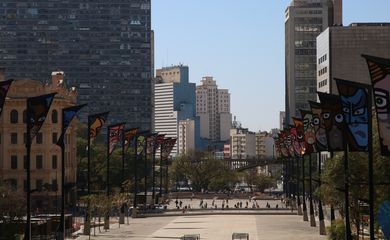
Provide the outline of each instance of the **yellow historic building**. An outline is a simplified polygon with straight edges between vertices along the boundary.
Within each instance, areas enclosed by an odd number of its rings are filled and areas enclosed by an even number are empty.
[[[61,181],[61,148],[55,144],[61,133],[62,108],[75,105],[77,94],[74,88],[67,88],[64,79],[64,72],[58,71],[51,74],[51,82],[46,84],[35,80],[15,80],[9,89],[0,119],[0,180],[7,182],[17,191],[26,191],[26,149],[25,145],[26,141],[26,98],[56,92],[57,93],[49,111],[43,126],[33,141],[31,151],[31,185],[32,193],[31,197],[33,209],[48,211],[53,208],[60,207]],[[66,144],[65,156],[66,178],[66,184],[70,189],[67,193],[67,201],[75,202],[75,188],[70,188],[76,181],[76,170],[77,166],[76,157],[76,136],[75,121],[69,126],[65,140]],[[0,71],[0,80],[4,80],[4,76]]]

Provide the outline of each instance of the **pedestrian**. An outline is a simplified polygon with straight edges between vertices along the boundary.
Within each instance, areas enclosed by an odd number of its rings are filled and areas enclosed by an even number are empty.
[[[178,200],[177,198],[175,202],[176,206],[177,208],[178,206]]]
[[[240,208],[242,208],[242,201],[240,201]]]
[[[181,209],[182,206],[182,201],[180,199],[179,205]]]
[[[248,208],[248,201],[246,201],[246,205],[245,208]]]
[[[214,206],[215,202],[214,198],[212,201],[212,206]]]

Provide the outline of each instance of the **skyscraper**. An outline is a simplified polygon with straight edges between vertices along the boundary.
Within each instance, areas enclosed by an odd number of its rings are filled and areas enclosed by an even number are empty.
[[[200,117],[201,137],[207,139],[214,141],[224,141],[229,140],[230,136],[230,132],[232,117],[230,111],[230,95],[227,89],[218,89],[216,82],[212,77],[203,77],[200,84],[196,89],[196,114]]]
[[[110,110],[109,121],[126,121],[129,126],[147,129],[151,124],[151,93],[152,61],[151,44],[152,40],[150,11],[151,7],[150,0],[133,0],[129,1],[115,0],[108,1],[100,0],[74,0],[70,1],[54,0],[49,1],[11,0],[3,0],[0,4],[0,67],[4,67],[8,78],[46,80],[50,78],[50,73],[55,70],[60,69],[65,72],[68,85],[78,87],[78,103],[88,103],[89,113]],[[84,119],[88,111],[84,111]]]
[[[199,134],[199,118],[196,117],[196,100],[195,91],[196,87],[194,83],[189,83],[189,70],[187,66],[180,65],[176,66],[168,67],[156,70],[156,79],[154,99],[154,130],[161,134],[165,134],[165,137],[173,137],[178,139],[171,153],[172,157],[178,154],[185,153],[185,151],[179,152],[180,149],[185,150],[189,148],[183,147],[178,149],[178,146],[183,146],[190,142],[195,144],[190,144],[196,147],[197,143],[200,139]],[[192,140],[183,138],[183,136],[191,136]],[[190,123],[189,125],[179,123],[183,121]],[[185,125],[188,127],[184,129]]]
[[[385,58],[390,58],[390,50],[389,46],[390,38],[390,23],[353,23],[348,26],[337,26],[329,27],[317,37],[317,91],[338,94],[337,86],[333,78],[339,78],[371,85],[371,80],[366,61],[361,55],[364,54]]]
[[[293,0],[285,12],[285,57],[286,103],[285,107],[286,113],[286,124],[291,123],[291,117],[299,116],[299,109],[309,109],[308,100],[316,100],[316,37],[329,26],[338,25],[342,25],[342,0]]]

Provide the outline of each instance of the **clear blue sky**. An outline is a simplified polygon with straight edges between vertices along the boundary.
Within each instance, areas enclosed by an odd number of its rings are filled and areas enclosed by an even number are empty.
[[[291,1],[289,0],[152,0],[152,27],[155,32],[155,68],[182,63],[189,66],[190,72],[190,81],[198,84],[202,76],[213,76],[220,88],[228,88],[231,94],[231,111],[243,125],[253,131],[268,130],[279,126],[279,111],[284,110],[284,11]],[[344,0],[343,13],[343,22],[346,26],[352,22],[390,22],[390,0]]]

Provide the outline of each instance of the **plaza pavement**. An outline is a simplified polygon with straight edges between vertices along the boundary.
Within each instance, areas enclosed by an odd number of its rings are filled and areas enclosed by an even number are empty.
[[[232,233],[237,232],[249,233],[251,240],[302,240],[326,239],[326,236],[319,236],[318,231],[318,227],[310,227],[309,222],[302,222],[302,216],[294,215],[203,215],[179,214],[176,216],[141,218],[130,219],[129,225],[122,225],[118,229],[118,223],[111,224],[109,231],[100,233],[95,236],[91,236],[91,239],[108,239],[112,240],[127,239],[145,240],[170,239],[178,239],[185,234],[200,234],[201,239],[224,240],[231,239]],[[280,204],[280,200],[270,201],[261,201],[258,200],[260,207],[264,207],[267,202],[273,207],[277,204]],[[198,207],[201,200],[192,200],[187,199],[181,201],[187,204],[196,203]],[[83,240],[88,239],[88,236],[81,236],[77,239]],[[234,205],[238,200],[228,200]],[[174,208],[175,203],[171,203],[169,207]],[[111,222],[117,222],[117,219],[113,218]]]

